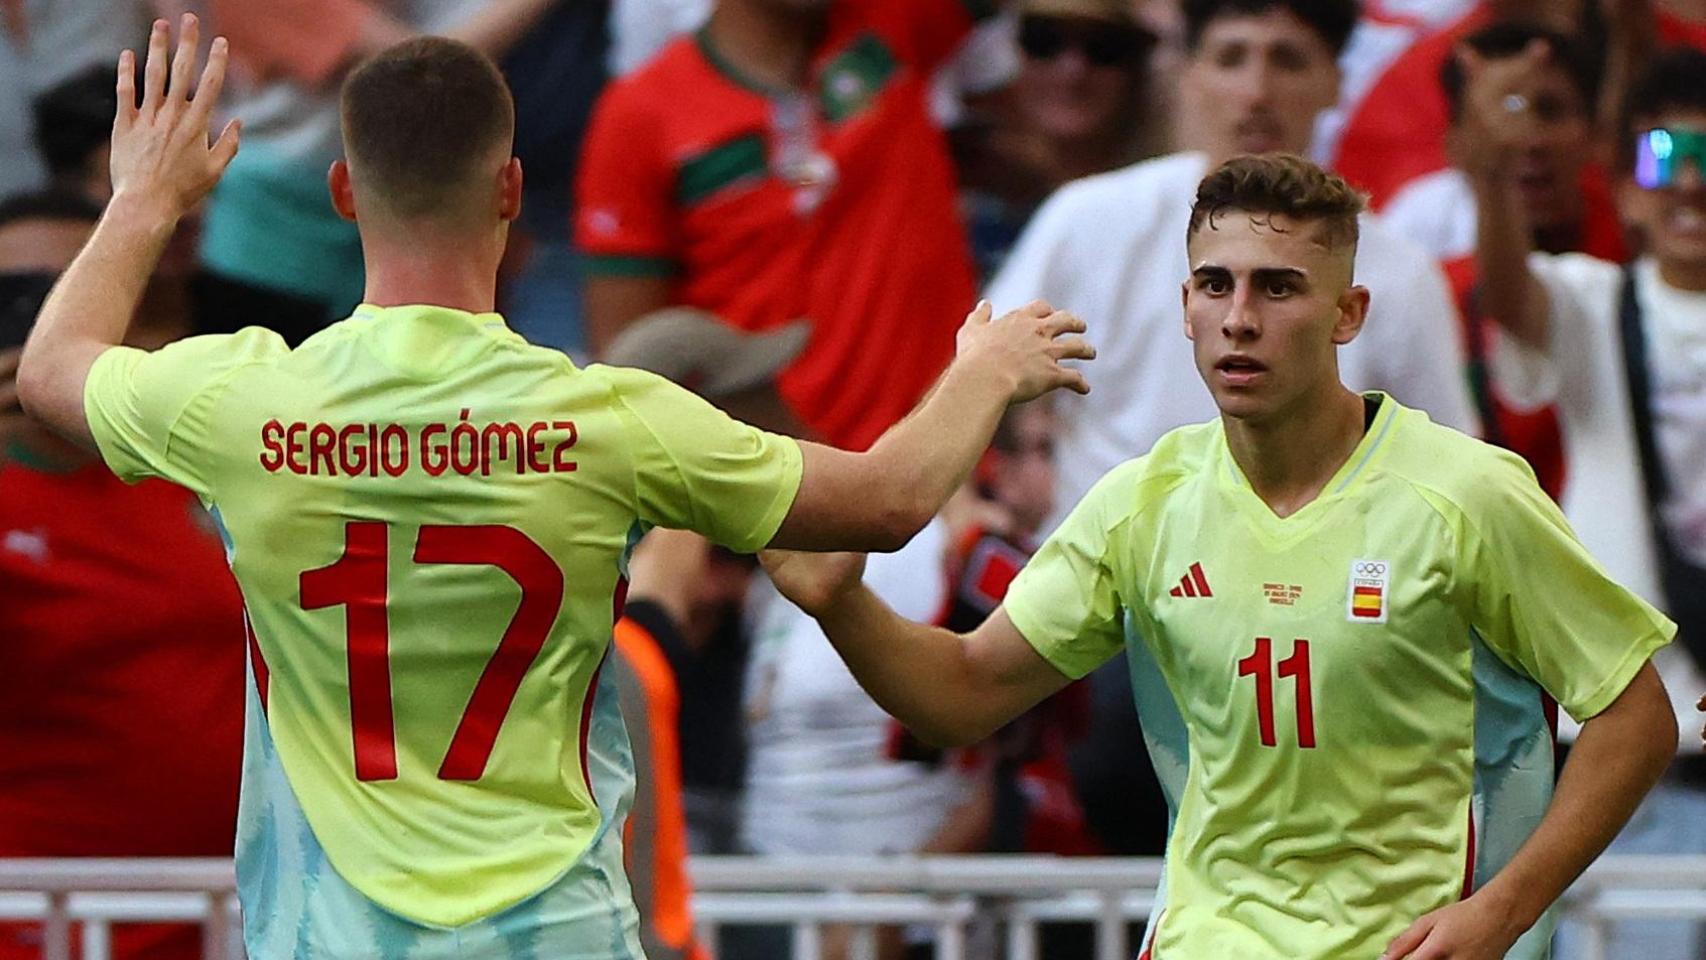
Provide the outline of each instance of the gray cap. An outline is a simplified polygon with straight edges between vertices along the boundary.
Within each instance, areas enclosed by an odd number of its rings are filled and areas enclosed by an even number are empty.
[[[763,333],[749,333],[736,329],[709,312],[691,307],[675,306],[648,313],[625,328],[602,355],[606,363],[649,370],[713,400],[746,391],[774,378],[803,350],[811,334],[810,324],[802,319]]]

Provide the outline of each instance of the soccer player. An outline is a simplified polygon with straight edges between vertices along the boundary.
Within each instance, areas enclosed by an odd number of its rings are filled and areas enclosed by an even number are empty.
[[[329,175],[334,203],[363,233],[367,305],[293,351],[268,330],[189,339],[152,353],[116,346],[171,227],[212,188],[239,145],[235,126],[209,144],[209,123],[229,52],[221,38],[196,82],[197,23],[186,16],[174,58],[166,23],[153,27],[139,106],[130,52],[120,58],[112,160],[114,196],[101,225],[45,303],[22,359],[18,390],[29,413],[95,447],[119,477],[161,476],[187,486],[217,510],[248,614],[251,676],[237,862],[248,952],[253,957],[641,957],[619,840],[632,789],[628,744],[601,664],[620,602],[625,552],[644,525],[683,526],[740,551],[776,545],[897,547],[921,527],[969,472],[1008,402],[1083,381],[1057,361],[1088,356],[1077,318],[1036,305],[992,321],[980,306],[959,334],[958,355],[926,404],[863,455],[798,443],[740,424],[657,376],[613,368],[576,369],[562,354],[526,345],[491,310],[507,223],[517,215],[522,173],[511,155],[513,107],[497,68],[469,47],[442,39],[409,40],[355,70],[342,93],[346,157]]]
[[[1370,298],[1351,276],[1361,198],[1338,179],[1295,157],[1235,157],[1199,184],[1188,230],[1190,276],[1183,286],[1184,329],[1221,418],[1167,434],[1148,454],[1113,469],[1086,496],[1011,586],[1002,607],[968,635],[902,621],[857,584],[856,558],[767,556],[781,590],[814,615],[874,697],[913,730],[942,743],[971,743],[1122,650],[1128,655],[1142,723],[1173,812],[1164,889],[1145,941],[1145,957],[1272,960],[1545,958],[1552,903],[1618,830],[1671,757],[1677,730],[1649,656],[1673,635],[1674,626],[1599,570],[1517,457],[1445,428],[1380,393],[1353,394],[1337,378],[1336,349],[1358,335]],[[1586,723],[1554,792],[1547,696]]]

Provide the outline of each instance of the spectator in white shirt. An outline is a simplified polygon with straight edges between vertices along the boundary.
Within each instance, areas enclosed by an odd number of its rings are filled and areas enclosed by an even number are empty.
[[[1571,470],[1561,505],[1584,543],[1615,577],[1660,606],[1679,624],[1679,642],[1654,657],[1685,729],[1691,729],[1706,656],[1706,53],[1684,47],[1659,56],[1632,90],[1620,135],[1618,204],[1624,219],[1644,235],[1645,253],[1629,268],[1583,255],[1532,253],[1524,206],[1511,180],[1519,166],[1510,162],[1537,124],[1527,92],[1547,66],[1548,50],[1539,46],[1520,58],[1493,61],[1460,52],[1467,73],[1465,166],[1476,195],[1480,224],[1477,254],[1488,312],[1505,326],[1491,353],[1496,379],[1517,403],[1557,403]],[[1677,760],[1610,849],[1614,853],[1706,853],[1706,759],[1689,736],[1680,742]],[[1608,955],[1620,957],[1697,957],[1703,942],[1697,924],[1670,921],[1618,924]]]
[[[1188,342],[1178,335],[1180,290],[1190,271],[1182,243],[1196,186],[1208,169],[1239,153],[1307,152],[1316,116],[1336,102],[1340,76],[1335,61],[1358,15],[1355,0],[1272,0],[1189,0],[1184,5],[1188,57],[1183,78],[1182,141],[1190,150],[1067,184],[1042,206],[988,290],[988,298],[1002,310],[1041,297],[1091,319],[1090,339],[1098,350],[1089,402],[1062,407],[1059,504],[1075,504],[1104,472],[1149,447],[1170,429],[1213,418],[1216,409],[1192,362]],[[1465,381],[1455,310],[1445,277],[1433,258],[1370,218],[1364,221],[1356,262],[1357,281],[1372,290],[1372,308],[1363,334],[1339,352],[1344,382],[1358,389],[1380,388],[1445,424],[1472,433],[1477,427]]]

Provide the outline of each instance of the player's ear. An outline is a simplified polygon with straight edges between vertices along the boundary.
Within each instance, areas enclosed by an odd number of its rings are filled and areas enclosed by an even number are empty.
[[[1361,331],[1366,321],[1371,299],[1369,290],[1362,286],[1351,286],[1341,294],[1338,303],[1338,316],[1333,329],[1332,339],[1335,344],[1342,345],[1350,343]]]
[[[343,219],[353,222],[357,219],[351,179],[347,163],[341,159],[332,163],[328,173],[328,187],[334,209]]]
[[[505,221],[513,221],[520,215],[524,180],[521,160],[512,156],[500,173],[500,217]]]
[[[1189,310],[1190,280],[1181,283],[1181,317],[1185,336],[1187,340],[1194,341],[1194,333],[1190,325]]]

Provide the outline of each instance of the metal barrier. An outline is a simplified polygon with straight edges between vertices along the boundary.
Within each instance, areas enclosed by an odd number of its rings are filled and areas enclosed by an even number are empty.
[[[1081,922],[1096,926],[1096,960],[1131,960],[1128,926],[1147,919],[1162,867],[1158,860],[993,856],[752,858],[701,857],[692,861],[696,917],[704,942],[712,943],[718,927],[748,925],[790,926],[795,960],[819,960],[826,925],[848,925],[864,931],[855,941],[855,956],[874,956],[869,930],[876,926],[913,925],[931,928],[936,960],[955,960],[992,954],[1001,942],[1008,960],[1038,960],[1038,926],[1054,922]],[[109,960],[113,923],[186,922],[202,924],[206,960],[241,959],[232,864],[221,860],[0,859],[0,919],[43,922],[46,960],[73,960],[71,926],[82,927],[81,960]],[[1690,918],[1706,922],[1706,856],[1603,857],[1569,890],[1563,906],[1586,932],[1582,960],[1605,960],[1609,925],[1621,919]]]

